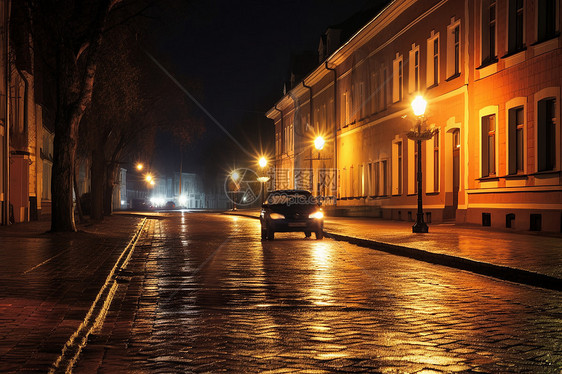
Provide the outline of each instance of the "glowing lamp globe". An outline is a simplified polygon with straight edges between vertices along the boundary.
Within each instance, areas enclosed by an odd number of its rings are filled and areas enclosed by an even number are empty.
[[[416,96],[416,97],[412,102],[412,108],[416,116],[423,116],[427,105],[427,102],[428,101],[424,100],[422,96]]]
[[[325,141],[322,136],[318,136],[314,141],[315,148],[318,150],[319,150],[323,149],[325,142]]]

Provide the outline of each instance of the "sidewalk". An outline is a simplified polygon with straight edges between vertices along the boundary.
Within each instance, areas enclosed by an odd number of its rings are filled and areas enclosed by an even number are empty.
[[[0,372],[29,371],[47,372],[60,354],[67,341],[80,326],[110,271],[138,227],[141,217],[119,217],[111,216],[98,223],[80,224],[78,233],[46,233],[50,228],[50,221],[37,221],[0,227],[0,326]]]
[[[412,222],[387,220],[374,218],[326,217],[324,228],[327,236],[339,240],[399,255],[482,274],[506,280],[562,291],[562,236],[548,236],[523,232],[509,232],[472,225],[450,224],[430,224],[428,234],[412,234]],[[259,218],[259,210],[241,210],[227,213]]]

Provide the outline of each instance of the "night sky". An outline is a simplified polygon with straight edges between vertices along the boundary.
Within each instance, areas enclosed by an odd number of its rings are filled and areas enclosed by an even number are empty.
[[[244,0],[211,0],[190,2],[185,13],[179,15],[169,14],[158,24],[146,46],[156,58],[167,62],[166,66],[219,122],[252,154],[264,152],[274,155],[273,142],[273,124],[264,115],[283,95],[283,85],[288,76],[291,54],[309,50],[317,50],[320,37],[328,26],[340,23],[355,13],[370,7],[374,1],[358,0],[305,1],[289,0],[282,1]],[[247,163],[248,157],[201,110],[195,110],[194,115],[204,120],[205,132],[192,143],[184,148],[184,171],[220,173],[224,170]],[[158,136],[153,164],[161,173],[179,170],[179,145],[174,145],[169,136]],[[161,74],[155,66],[154,74]]]

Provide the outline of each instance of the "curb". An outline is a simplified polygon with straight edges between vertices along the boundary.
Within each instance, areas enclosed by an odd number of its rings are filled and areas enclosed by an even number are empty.
[[[493,264],[445,254],[435,253],[419,249],[359,238],[327,232],[325,230],[325,236],[338,241],[343,241],[363,247],[381,251],[391,254],[426,262],[458,269],[498,279],[545,289],[558,291],[562,291],[562,279],[556,277],[516,268]],[[258,219],[260,218],[250,214],[227,212],[225,215],[235,215]]]
[[[423,250],[380,242],[337,234],[327,233],[327,237],[340,241],[345,241],[349,243],[363,247],[382,251],[391,254],[414,259],[434,264],[441,265],[495,278],[516,283],[528,285],[556,291],[562,291],[562,279],[530,271],[493,264],[450,255],[430,252]]]

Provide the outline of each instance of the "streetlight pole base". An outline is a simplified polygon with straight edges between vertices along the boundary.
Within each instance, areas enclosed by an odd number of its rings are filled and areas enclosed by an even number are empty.
[[[427,224],[423,221],[423,217],[420,219],[419,215],[418,218],[416,222],[412,227],[412,232],[415,233],[428,233],[428,228]]]

